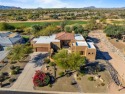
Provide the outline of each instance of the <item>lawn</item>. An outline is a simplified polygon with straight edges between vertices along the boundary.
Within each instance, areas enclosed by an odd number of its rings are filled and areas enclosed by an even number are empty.
[[[125,24],[124,23],[123,21],[112,21],[113,24],[119,24],[117,25],[121,24]]]
[[[31,27],[33,25],[37,24],[42,25],[46,23],[48,22],[19,22],[18,22],[16,23],[8,23],[11,25],[15,26],[16,28],[25,27]],[[87,24],[87,21],[67,21],[67,24],[70,25],[77,23],[81,24],[82,25]],[[48,23],[51,23],[55,25],[59,25],[60,23],[61,22],[63,21],[54,21],[52,22],[52,21]]]

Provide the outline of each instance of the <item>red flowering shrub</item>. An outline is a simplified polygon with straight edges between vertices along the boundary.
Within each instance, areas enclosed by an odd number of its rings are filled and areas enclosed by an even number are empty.
[[[48,85],[50,81],[50,79],[49,75],[46,74],[39,70],[37,72],[36,70],[35,77],[34,75],[33,80],[34,86],[36,86],[40,87]]]

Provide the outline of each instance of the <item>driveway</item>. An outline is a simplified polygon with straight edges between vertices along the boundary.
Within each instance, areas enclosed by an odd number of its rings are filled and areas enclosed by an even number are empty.
[[[4,48],[4,50],[0,51],[0,61],[1,61],[8,55],[9,51],[8,52],[7,48]]]
[[[32,79],[34,75],[36,70],[40,70],[42,66],[44,57],[48,56],[47,55],[47,53],[34,53],[32,54],[31,55],[31,59],[30,60],[25,67],[21,74],[18,78],[14,84],[11,88],[11,89],[18,90],[30,90],[28,91],[33,90],[33,84]]]

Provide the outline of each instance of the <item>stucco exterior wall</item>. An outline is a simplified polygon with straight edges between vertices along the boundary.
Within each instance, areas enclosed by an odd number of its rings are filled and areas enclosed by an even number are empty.
[[[88,60],[93,61],[96,59],[96,49],[88,49],[87,48],[86,53],[85,55]]]

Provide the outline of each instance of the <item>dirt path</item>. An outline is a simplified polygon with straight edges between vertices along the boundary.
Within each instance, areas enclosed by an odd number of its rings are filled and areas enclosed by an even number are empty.
[[[125,74],[124,76],[125,72],[125,69],[124,71],[125,67],[125,61],[116,53],[118,52],[113,52],[109,46],[107,42],[107,38],[106,40],[105,35],[104,33],[94,32],[95,33],[90,33],[90,35],[89,36],[100,40],[101,41],[96,43],[97,47],[101,50],[103,54],[110,63],[116,70],[118,73],[121,79],[122,78],[125,82]],[[111,94],[113,91],[118,91],[119,93],[118,88],[117,86],[112,87],[114,86],[111,86],[110,90],[109,90]]]

